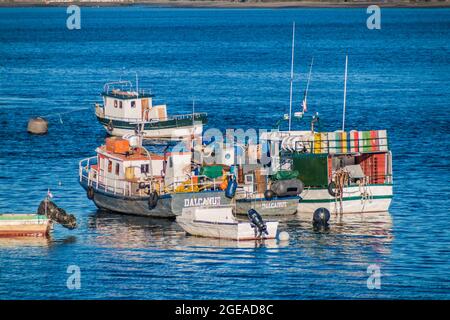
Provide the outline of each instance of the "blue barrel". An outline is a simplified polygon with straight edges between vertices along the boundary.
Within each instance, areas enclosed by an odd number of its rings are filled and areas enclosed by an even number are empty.
[[[226,189],[225,190],[225,196],[230,199],[233,198],[236,192],[237,186],[237,182],[234,176],[229,176],[228,180],[228,184]]]

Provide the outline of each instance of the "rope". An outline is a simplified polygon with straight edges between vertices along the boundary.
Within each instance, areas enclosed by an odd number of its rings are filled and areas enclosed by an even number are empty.
[[[339,213],[342,214],[343,212],[343,191],[345,186],[348,185],[349,177],[349,173],[345,170],[341,168],[335,172],[333,179],[334,182],[337,190],[337,192],[335,192],[335,213],[337,213],[337,205],[339,201]]]
[[[91,109],[91,107],[87,107],[83,108],[80,108],[63,112],[58,112],[52,113],[45,115],[40,115],[39,117],[43,118],[47,118],[55,116],[59,116],[60,121],[62,122],[61,114],[62,115],[63,115],[78,111]]]

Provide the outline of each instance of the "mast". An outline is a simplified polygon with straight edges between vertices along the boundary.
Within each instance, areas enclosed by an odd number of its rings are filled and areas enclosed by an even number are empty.
[[[289,119],[288,130],[291,131],[292,108],[292,100],[293,90],[294,64],[294,55],[295,35],[295,20],[293,23],[292,40],[292,44],[291,61],[291,65],[290,84],[290,94],[289,113]]]
[[[347,83],[347,71],[348,59],[348,55],[346,55],[345,66],[344,86],[344,92],[343,109],[342,127],[342,131],[345,131],[345,122],[346,104],[346,91]]]
[[[314,60],[314,57],[312,57],[311,61],[310,66],[307,82],[306,88],[304,94],[304,101],[306,104],[307,98],[307,96],[310,82],[312,71],[313,64]]]
[[[194,123],[195,107],[195,98],[193,98],[192,103],[192,125],[194,128]]]
[[[139,97],[138,82],[138,74],[136,71],[136,87],[137,97]]]

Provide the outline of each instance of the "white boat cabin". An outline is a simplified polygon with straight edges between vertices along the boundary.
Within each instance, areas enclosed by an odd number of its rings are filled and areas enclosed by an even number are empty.
[[[106,144],[101,146],[96,149],[97,155],[97,164],[94,168],[97,172],[95,179],[98,179],[98,183],[108,189],[120,194],[133,194],[139,191],[138,183],[152,181],[157,183],[155,188],[159,192],[163,192],[164,186],[169,186],[180,181],[180,179],[187,179],[190,172],[191,156],[190,152],[172,152],[161,155],[150,153],[143,147],[132,147],[127,139],[112,137],[106,139]]]
[[[110,83],[105,85],[104,90],[102,94],[103,98],[103,106],[97,105],[98,108],[103,109],[101,113],[104,118],[119,120],[135,121],[138,122],[156,120],[158,121],[167,120],[167,110],[166,105],[153,105],[153,96],[151,93],[139,92],[133,89],[128,82],[119,82],[115,83]],[[116,84],[122,84],[121,88],[117,88]]]

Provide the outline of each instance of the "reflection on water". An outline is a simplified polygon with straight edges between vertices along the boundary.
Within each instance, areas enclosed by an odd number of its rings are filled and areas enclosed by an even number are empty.
[[[36,206],[50,187],[59,205],[77,217],[81,227],[70,231],[56,225],[51,238],[0,239],[0,298],[100,298],[209,299],[382,298],[449,298],[449,231],[441,222],[448,221],[449,201],[444,195],[450,194],[448,181],[449,113],[442,112],[448,104],[446,80],[450,71],[448,48],[450,28],[437,28],[448,25],[450,11],[446,10],[395,10],[388,13],[390,28],[375,34],[361,26],[359,10],[270,10],[228,11],[152,9],[143,14],[141,8],[115,9],[86,9],[83,21],[95,27],[95,32],[85,32],[82,37],[70,37],[55,10],[0,9],[2,48],[0,59],[2,69],[0,127],[2,161],[0,211],[27,212]],[[320,131],[334,131],[341,119],[335,103],[341,101],[342,43],[352,48],[351,96],[354,107],[348,110],[347,125],[356,130],[387,129],[394,156],[395,196],[391,209],[395,224],[388,214],[333,216],[329,230],[314,232],[309,215],[280,218],[280,229],[291,234],[288,243],[239,243],[186,236],[175,222],[92,212],[95,208],[78,183],[78,160],[89,156],[104,141],[105,131],[97,122],[90,106],[95,102],[105,81],[120,77],[122,70],[138,70],[140,74],[154,75],[140,78],[140,85],[157,93],[159,102],[169,102],[173,115],[191,112],[190,96],[196,99],[196,111],[209,113],[207,128],[229,129],[272,128],[275,120],[286,111],[286,63],[290,58],[290,21],[297,19],[308,24],[301,45],[320,60],[315,67],[312,111],[321,113]],[[25,130],[29,117],[54,113],[48,136],[31,136]],[[78,264],[83,271],[82,291],[67,291],[67,265]],[[367,266],[374,263],[382,266],[382,291],[367,290]],[[418,121],[417,113],[437,114],[432,121]],[[63,115],[61,122],[55,114],[76,108],[79,112]],[[418,136],[425,148],[415,148]],[[299,72],[307,71],[304,63]],[[22,28],[25,17],[28,28]],[[411,114],[411,104],[417,112]]]
[[[97,233],[97,242],[102,245],[134,248],[153,247],[179,249],[183,249],[186,247],[202,247],[206,248],[210,247],[253,248],[263,247],[272,248],[277,247],[277,240],[272,239],[261,241],[236,241],[224,239],[217,239],[198,237],[188,235],[174,220],[151,218],[116,214],[106,211],[100,210],[89,217],[89,228],[95,229]]]
[[[0,248],[12,248],[32,246],[40,246],[45,247],[50,245],[52,240],[50,236],[47,237],[43,236],[36,237],[34,236],[31,236],[27,237],[0,237]]]
[[[88,228],[96,233],[96,242],[101,245],[122,248],[140,248],[153,247],[179,249],[183,249],[187,247],[195,247],[212,248],[216,247],[243,248],[257,248],[261,247],[272,248],[284,247],[290,245],[296,245],[300,242],[310,242],[323,241],[323,235],[329,240],[331,236],[335,237],[335,242],[341,244],[356,238],[360,240],[366,238],[368,242],[373,243],[373,238],[379,238],[379,241],[375,241],[380,247],[375,251],[388,253],[387,249],[382,249],[384,245],[392,240],[392,219],[389,212],[337,215],[331,215],[330,226],[326,231],[315,231],[312,226],[311,219],[311,214],[300,214],[271,218],[280,222],[279,231],[287,231],[290,235],[289,241],[280,241],[273,239],[262,241],[237,241],[221,239],[204,238],[187,235],[177,223],[172,220],[122,215],[100,210],[91,214],[88,219]]]

